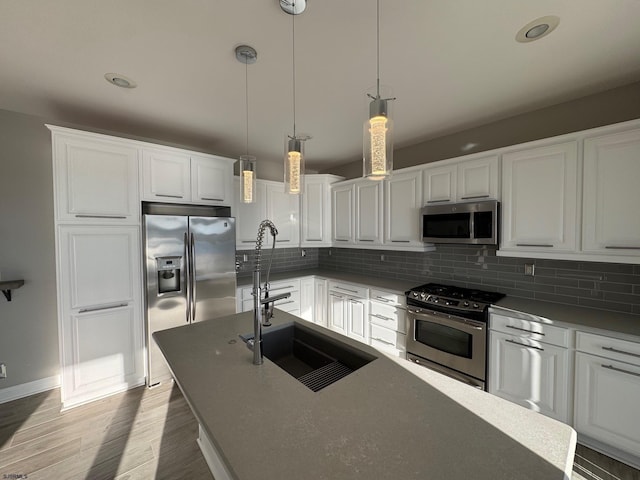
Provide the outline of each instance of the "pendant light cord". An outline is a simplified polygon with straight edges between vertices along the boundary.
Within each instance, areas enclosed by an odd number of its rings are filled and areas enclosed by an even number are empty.
[[[377,22],[377,68],[377,98],[380,98],[380,2],[381,1],[377,0],[377,8],[376,12]]]
[[[248,157],[249,151],[249,104],[248,73],[248,58],[245,58],[245,89],[246,111],[246,154]]]
[[[296,76],[295,53],[295,19],[296,15],[294,14],[292,17],[292,64],[293,98],[293,138],[296,139]],[[293,7],[295,8],[295,2],[292,3]]]

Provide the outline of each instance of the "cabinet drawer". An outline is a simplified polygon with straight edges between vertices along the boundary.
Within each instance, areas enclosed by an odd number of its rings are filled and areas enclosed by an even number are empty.
[[[270,286],[269,291],[274,294],[278,294],[287,292],[298,291],[300,290],[300,278],[295,279],[275,282],[270,282]]]
[[[395,293],[376,289],[371,288],[370,291],[370,299],[373,301],[380,302],[384,304],[393,305],[397,305],[406,306],[406,297],[402,294]]]
[[[493,313],[490,316],[490,329],[513,335],[567,348],[569,344],[569,331],[565,328],[549,325],[535,321],[509,317]]]
[[[370,341],[373,347],[388,350],[397,350],[402,352],[406,351],[406,335],[372,323]]]
[[[329,289],[337,293],[354,297],[363,298],[368,298],[368,288],[359,286],[348,283],[344,283],[340,282],[330,281],[329,284]]]
[[[406,333],[405,320],[405,310],[402,308],[389,305],[385,305],[371,300],[370,305],[370,319],[371,323],[387,328],[391,330]]]
[[[635,364],[640,366],[640,343],[593,334],[582,332],[577,332],[576,337],[576,349],[583,352],[624,362]]]

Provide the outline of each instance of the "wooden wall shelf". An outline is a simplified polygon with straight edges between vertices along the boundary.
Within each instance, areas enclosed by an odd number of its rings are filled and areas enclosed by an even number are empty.
[[[24,280],[13,280],[9,281],[0,281],[0,289],[8,301],[11,301],[11,291],[15,289],[19,288],[24,285]]]

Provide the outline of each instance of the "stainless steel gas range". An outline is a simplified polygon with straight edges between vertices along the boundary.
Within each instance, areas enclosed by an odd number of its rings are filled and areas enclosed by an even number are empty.
[[[480,389],[485,389],[487,357],[487,322],[489,305],[504,297],[504,294],[431,283],[410,289],[407,293],[407,304],[408,332],[407,339],[407,359],[416,363],[438,371]]]

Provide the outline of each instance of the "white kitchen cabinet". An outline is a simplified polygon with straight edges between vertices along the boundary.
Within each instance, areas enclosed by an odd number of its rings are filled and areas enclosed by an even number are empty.
[[[329,281],[329,309],[328,328],[365,343],[368,343],[370,334],[368,312],[368,289],[355,285],[341,282]]]
[[[140,224],[140,210],[138,190],[138,149],[126,141],[111,137],[52,126],[47,126],[52,132],[54,189],[55,201],[55,221],[65,223]]]
[[[517,336],[490,331],[490,358],[488,385],[489,392],[523,406],[566,423],[570,421],[568,413],[569,379],[569,349]]]
[[[457,166],[454,164],[448,164],[448,165],[428,167],[424,169],[423,196],[423,205],[429,205],[456,201],[457,175]]]
[[[332,186],[332,226],[333,240],[337,246],[355,244],[355,184],[352,182],[345,184],[340,184]]]
[[[582,442],[600,449],[613,456],[627,461],[636,466],[640,465],[640,417],[637,412],[640,401],[640,342],[633,342],[589,333],[577,332],[576,343],[575,419],[574,426]]]
[[[172,203],[189,203],[219,205],[229,205],[232,201],[233,160],[215,156],[201,154],[197,155],[190,152],[168,148],[144,148],[142,154],[142,199],[150,201],[158,201]]]
[[[283,247],[290,248],[299,246],[299,196],[285,193],[284,184],[280,182],[268,182],[266,185],[266,217],[272,221],[278,230],[278,234],[276,238],[276,247]],[[271,235],[267,235],[267,245],[271,245],[272,238]]]
[[[372,288],[370,290],[369,314],[370,330],[370,344],[376,348],[386,351],[402,358],[406,357],[406,299],[404,295]]]
[[[315,307],[314,303],[315,291],[315,281],[313,277],[300,278],[300,317],[308,321],[313,322],[315,321]]]
[[[362,244],[370,246],[375,245],[381,245],[383,240],[383,223],[382,219],[383,207],[383,182],[365,179],[359,181],[355,184],[356,192],[355,239],[357,244]]]
[[[504,154],[502,160],[502,206],[501,250],[534,253],[576,252],[578,248],[578,172],[577,141],[571,141],[554,145],[542,146]]]
[[[482,201],[492,199],[499,200],[499,158],[497,154],[489,156],[461,162],[457,164],[457,186],[456,193],[458,201]]]
[[[422,171],[413,171],[412,172],[393,174],[384,184],[385,188],[384,219],[384,244],[402,248],[410,246],[417,247],[424,247],[421,237],[419,217],[422,204]]]
[[[637,209],[640,204],[640,189],[637,182],[640,177],[640,129],[589,138],[584,141],[583,229],[583,252],[619,256],[640,256],[640,216]]]
[[[300,228],[300,242],[302,247],[326,247],[331,246],[332,236],[331,205],[331,184],[343,179],[343,177],[321,174],[323,175],[305,175],[304,179],[305,183],[305,188],[301,198]]]
[[[328,280],[323,278],[317,278],[316,276],[314,283],[315,290],[314,293],[314,320],[317,324],[328,327]]]
[[[143,384],[145,380],[142,302],[142,285],[140,247],[140,232],[138,226],[86,226],[64,225],[58,227],[58,288],[62,375],[62,404],[66,408]]]

